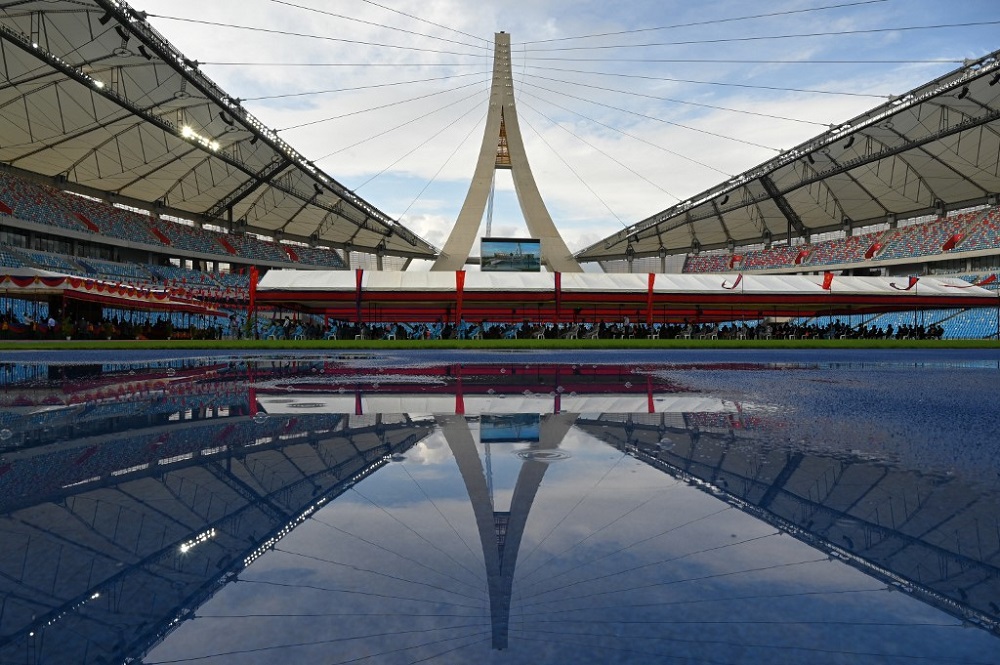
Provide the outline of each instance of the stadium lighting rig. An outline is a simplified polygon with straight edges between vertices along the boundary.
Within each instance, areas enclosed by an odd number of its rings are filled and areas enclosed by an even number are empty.
[[[200,134],[188,125],[181,126],[181,136],[186,139],[195,143],[213,152],[219,151],[220,146],[218,142]]]

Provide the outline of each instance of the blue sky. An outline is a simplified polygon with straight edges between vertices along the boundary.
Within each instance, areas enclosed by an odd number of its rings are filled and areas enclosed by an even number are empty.
[[[481,140],[488,95],[493,33],[511,32],[515,89],[522,131],[538,186],[560,231],[574,251],[708,188],[886,100],[1000,47],[1000,5],[990,0],[780,0],[756,4],[725,0],[694,3],[671,0],[615,2],[544,0],[519,3],[476,0],[151,0],[132,5],[150,13],[150,22],[189,58],[199,60],[203,71],[326,172],[440,248],[451,228],[466,193]],[[491,235],[508,237],[526,234],[508,173],[499,172]]]

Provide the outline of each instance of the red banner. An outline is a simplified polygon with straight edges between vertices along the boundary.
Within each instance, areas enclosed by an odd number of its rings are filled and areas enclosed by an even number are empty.
[[[904,287],[897,286],[897,284],[893,282],[889,283],[891,287],[898,290],[907,291],[913,289],[918,282],[920,278],[913,276],[909,276],[908,286]]]
[[[960,289],[970,288],[974,286],[979,287],[985,286],[997,281],[997,274],[992,274],[987,277],[979,281],[965,285],[957,285],[945,284],[944,287]]]
[[[559,321],[561,313],[562,290],[561,285],[561,272],[554,272],[555,304],[555,310],[556,320]]]
[[[655,273],[649,273],[648,276],[647,292],[646,315],[646,322],[648,326],[652,326],[653,322],[653,299],[655,279]]]
[[[256,266],[251,266],[250,269],[249,295],[248,299],[249,311],[251,315],[255,312],[256,296],[258,277],[258,270]]]
[[[461,324],[463,311],[464,290],[465,278],[466,274],[464,270],[459,270],[455,272],[456,294],[456,326]]]
[[[831,290],[832,284],[835,275],[831,272],[825,272],[822,287],[825,290]]]

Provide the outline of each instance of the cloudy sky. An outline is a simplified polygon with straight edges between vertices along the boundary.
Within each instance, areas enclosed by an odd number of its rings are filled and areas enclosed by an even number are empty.
[[[538,186],[571,250],[576,251],[749,168],[849,118],[1000,47],[1000,6],[993,0],[779,0],[767,3],[721,0],[694,3],[675,0],[534,0],[530,2],[459,0],[135,0],[133,7],[149,12],[151,24],[251,112],[322,169],[437,246],[442,246],[465,196],[481,141],[488,98],[493,36],[498,30],[511,33],[515,91],[524,139]],[[491,230],[493,236],[526,235],[508,172],[499,172]]]

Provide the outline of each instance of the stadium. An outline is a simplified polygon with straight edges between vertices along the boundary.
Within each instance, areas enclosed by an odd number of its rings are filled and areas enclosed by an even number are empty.
[[[6,338],[205,337],[312,338],[377,337],[859,337],[888,336],[996,339],[1000,328],[996,275],[1000,265],[1000,50],[965,58],[950,70],[836,124],[752,166],[631,222],[572,252],[564,267],[519,274],[482,273],[468,251],[443,271],[420,269],[421,264],[439,264],[450,253],[415,232],[404,214],[393,215],[315,163],[321,158],[259,119],[238,90],[215,83],[195,53],[182,52],[157,26],[181,19],[151,15],[122,1],[84,1],[11,4],[0,17],[5,85],[0,96],[0,277]],[[507,159],[524,145],[512,106],[498,136],[484,132],[491,175],[512,167]],[[484,185],[477,169],[471,188],[490,198],[484,237],[490,237],[496,184]],[[478,88],[483,102],[491,85],[487,77]],[[479,45],[478,58],[491,57],[492,46]],[[474,236],[483,218],[481,213],[469,227]],[[525,73],[516,83],[532,89]]]

